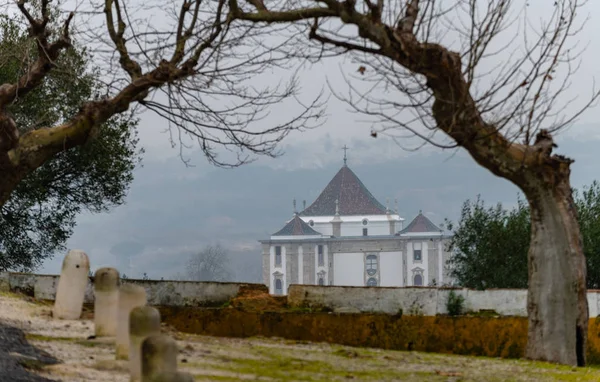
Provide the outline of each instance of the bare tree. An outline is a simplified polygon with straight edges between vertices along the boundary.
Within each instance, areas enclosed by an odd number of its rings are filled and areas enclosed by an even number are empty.
[[[19,182],[55,155],[76,146],[84,145],[102,132],[99,127],[110,118],[131,108],[135,111],[148,110],[157,114],[170,124],[173,139],[185,146],[184,136],[196,140],[210,162],[219,166],[236,166],[252,160],[258,155],[276,156],[278,143],[292,131],[314,126],[322,114],[318,98],[307,104],[299,114],[284,121],[265,122],[270,107],[295,96],[297,80],[271,86],[263,86],[255,80],[278,69],[280,58],[275,51],[261,48],[263,28],[256,26],[233,25],[228,14],[226,0],[209,1],[189,0],[170,2],[142,1],[135,3],[113,0],[69,2],[77,8],[67,13],[67,4],[50,5],[50,0],[5,0],[0,2],[0,12],[27,25],[32,43],[22,67],[11,82],[0,84],[0,206],[4,205]],[[64,69],[57,66],[57,59],[75,44],[84,45],[93,51],[97,66],[90,69],[102,72],[106,92],[80,105],[78,112],[54,126],[17,126],[10,112],[11,106],[28,96],[31,91],[44,85],[50,71]],[[220,152],[233,153],[233,159],[221,159]]]
[[[528,2],[522,2],[522,9],[512,0],[459,0],[453,1],[419,0],[313,0],[282,1],[270,3],[254,0],[241,1],[229,0],[231,17],[260,25],[289,25],[290,36],[299,32],[310,40],[301,54],[310,59],[319,58],[321,54],[350,54],[357,62],[359,78],[363,78],[366,84],[348,80],[349,92],[342,97],[339,89],[332,89],[356,111],[369,116],[380,126],[371,133],[387,133],[398,140],[408,132],[438,146],[446,148],[459,147],[465,148],[477,163],[518,186],[526,196],[531,208],[532,237],[528,255],[529,277],[528,309],[529,319],[527,358],[584,366],[588,321],[588,310],[585,285],[586,271],[581,238],[569,180],[572,159],[552,153],[555,144],[551,135],[572,122],[597,99],[598,93],[592,89],[591,98],[568,116],[565,109],[573,100],[564,98],[581,51],[568,42],[580,29],[575,16],[582,11],[583,1],[561,0],[548,2],[554,13],[537,28],[527,16]],[[516,34],[510,35],[510,26],[518,26]]]
[[[214,246],[207,246],[201,251],[191,256],[186,266],[187,279],[193,281],[226,281],[230,279],[230,272],[228,268],[229,260],[226,250],[218,244]]]

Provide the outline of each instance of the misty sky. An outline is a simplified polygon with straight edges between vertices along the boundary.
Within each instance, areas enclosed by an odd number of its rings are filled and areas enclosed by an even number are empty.
[[[397,198],[400,215],[409,222],[421,209],[438,225],[446,218],[457,219],[463,200],[481,195],[486,202],[513,205],[519,193],[514,186],[482,169],[462,150],[442,150],[428,145],[415,152],[404,151],[387,137],[370,138],[370,125],[360,116],[350,112],[345,104],[332,97],[328,102],[326,123],[317,129],[289,135],[281,146],[285,154],[277,159],[261,158],[253,164],[230,170],[211,167],[195,147],[184,151],[195,167],[186,167],[179,157],[179,147],[172,148],[165,132],[166,122],[149,112],[142,115],[139,131],[142,146],[146,149],[142,167],[138,168],[126,203],[107,214],[79,215],[74,235],[66,246],[86,250],[94,270],[102,266],[115,266],[131,277],[140,277],[145,271],[151,278],[172,277],[183,269],[190,254],[209,244],[220,243],[229,250],[237,280],[260,281],[260,247],[257,241],[280,229],[293,212],[292,200],[312,202],[340,168],[343,156],[342,146],[348,145],[348,164],[382,204]],[[558,152],[574,158],[572,184],[578,188],[600,177],[597,170],[600,162],[600,107],[586,111],[575,126],[557,137]],[[592,2],[585,7],[590,19],[578,38],[582,45],[588,45],[567,97],[578,95],[583,99],[591,93],[593,76],[599,81],[600,39],[593,39],[600,17],[600,2]],[[344,57],[315,64],[301,73],[302,98],[309,99],[325,86],[326,79],[341,89],[346,85],[339,74],[355,72],[357,65]],[[57,273],[60,269],[61,253],[38,270],[44,273]],[[275,108],[271,110],[275,118],[290,115],[289,107]],[[534,1],[532,13],[544,14],[543,2]]]

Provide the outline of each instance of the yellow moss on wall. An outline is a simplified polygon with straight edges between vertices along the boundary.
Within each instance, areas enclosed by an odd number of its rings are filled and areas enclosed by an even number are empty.
[[[520,358],[524,356],[527,337],[527,317],[499,317],[397,316],[382,314],[347,314],[279,311],[271,312],[245,311],[231,308],[213,309],[178,307],[161,307],[161,313],[164,322],[183,332],[207,335],[231,337],[248,337],[255,336],[280,337],[295,340],[336,343],[341,345],[372,347],[399,350],[408,350],[508,358]],[[600,364],[600,321],[591,318],[590,325],[588,347],[588,364]]]

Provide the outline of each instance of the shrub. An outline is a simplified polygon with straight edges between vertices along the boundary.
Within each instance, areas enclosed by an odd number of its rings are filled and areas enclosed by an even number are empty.
[[[458,316],[464,313],[464,297],[461,295],[457,295],[452,289],[448,296],[447,306],[448,314],[451,316]]]

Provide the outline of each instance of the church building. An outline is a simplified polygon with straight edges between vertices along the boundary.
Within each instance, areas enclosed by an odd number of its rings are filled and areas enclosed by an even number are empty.
[[[344,164],[315,201],[298,213],[294,204],[294,216],[267,240],[262,240],[263,279],[272,294],[287,294],[287,288],[292,284],[386,287],[442,285],[450,282],[446,270],[446,263],[450,255],[446,247],[449,236],[420,212],[406,227],[396,205],[394,210],[381,204],[369,191],[357,176],[348,166],[344,157]]]

